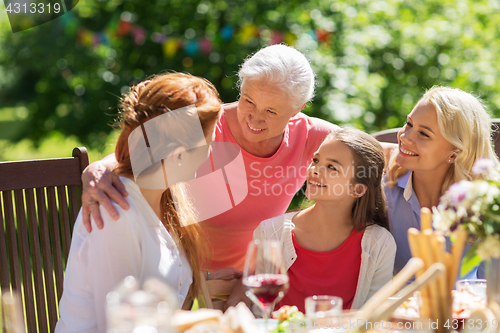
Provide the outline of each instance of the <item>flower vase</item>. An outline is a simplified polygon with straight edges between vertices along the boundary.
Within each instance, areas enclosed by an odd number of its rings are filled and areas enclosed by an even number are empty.
[[[487,303],[494,302],[498,304],[500,303],[500,258],[490,258],[487,262],[486,272],[487,286]]]

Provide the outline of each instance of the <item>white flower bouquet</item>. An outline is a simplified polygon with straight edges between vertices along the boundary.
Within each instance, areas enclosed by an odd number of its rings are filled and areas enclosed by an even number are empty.
[[[496,169],[493,161],[486,159],[478,159],[472,170],[475,175],[489,179],[481,179],[470,181],[463,180],[452,185],[441,198],[438,207],[434,208],[433,227],[437,230],[441,230],[446,235],[450,235],[459,227],[465,228],[468,233],[468,240],[476,243],[465,256],[462,266],[461,275],[466,274],[483,260],[494,258],[500,258],[500,181],[500,172]]]

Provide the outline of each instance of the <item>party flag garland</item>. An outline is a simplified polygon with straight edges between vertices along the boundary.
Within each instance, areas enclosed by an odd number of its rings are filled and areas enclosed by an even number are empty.
[[[117,38],[125,38],[130,36],[135,45],[139,47],[145,43],[148,38],[153,42],[161,45],[165,58],[173,58],[179,51],[183,51],[188,57],[195,57],[201,54],[208,55],[215,49],[219,49],[222,42],[228,42],[235,38],[241,43],[245,45],[249,44],[254,38],[266,39],[266,43],[273,44],[278,44],[283,42],[289,45],[294,45],[297,38],[292,32],[284,31],[272,30],[269,39],[269,31],[260,28],[253,24],[246,24],[240,27],[234,27],[230,25],[224,25],[214,37],[207,35],[191,39],[183,37],[168,35],[157,32],[149,33],[145,28],[126,19],[128,15],[122,15],[111,20],[103,30],[97,32],[91,31],[83,27],[77,27],[78,20],[69,13],[62,17],[62,21],[71,35],[76,31],[77,37],[77,44],[89,47],[95,47],[101,45],[110,45],[112,41]],[[329,44],[331,39],[331,33],[323,30],[309,31],[309,35],[319,43],[325,43]]]

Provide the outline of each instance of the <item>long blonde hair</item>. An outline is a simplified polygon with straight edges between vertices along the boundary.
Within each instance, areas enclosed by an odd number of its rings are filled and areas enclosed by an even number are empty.
[[[454,146],[454,152],[458,155],[450,167],[442,184],[441,195],[454,183],[463,180],[473,180],[472,168],[476,160],[480,158],[487,158],[493,160],[498,167],[498,159],[492,147],[492,139],[491,118],[480,101],[472,95],[456,88],[434,86],[424,94],[419,103],[425,103],[433,106],[436,111],[439,129],[444,138]],[[398,151],[394,151],[391,157],[387,174],[387,185],[393,187],[397,184],[397,180],[409,171],[397,165],[395,161]]]
[[[133,176],[128,143],[128,137],[133,130],[150,119],[173,110],[191,105],[195,105],[205,136],[209,135],[208,130],[217,121],[220,110],[221,104],[217,91],[211,83],[204,79],[187,74],[177,73],[168,73],[138,84],[122,97],[120,105],[119,123],[121,132],[116,144],[115,153],[119,166],[113,171],[118,175]],[[202,251],[206,246],[206,242],[203,237],[198,223],[194,223],[195,217],[190,200],[185,194],[183,183],[178,183],[163,192],[161,203],[162,222],[173,238],[178,240],[190,264],[193,274],[193,282],[190,290],[191,296],[199,296],[201,289],[200,264],[199,259]],[[178,146],[183,146],[183,135],[189,135],[189,127],[184,134],[176,136]],[[176,210],[173,198],[173,193],[176,199],[181,211]],[[183,127],[179,122],[176,127]]]

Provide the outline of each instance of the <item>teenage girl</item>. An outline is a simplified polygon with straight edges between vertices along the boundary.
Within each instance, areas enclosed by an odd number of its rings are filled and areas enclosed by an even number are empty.
[[[263,221],[254,232],[254,239],[267,239],[278,240],[282,245],[284,259],[290,283],[289,291],[278,305],[295,305],[304,313],[304,298],[314,295],[328,295],[341,296],[344,309],[359,308],[381,287],[392,279],[396,245],[393,237],[389,231],[387,208],[382,181],[385,162],[383,149],[376,139],[360,130],[349,128],[344,128],[330,134],[315,153],[307,172],[307,184],[306,197],[316,203],[312,206],[303,210],[291,212]]]

